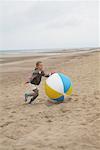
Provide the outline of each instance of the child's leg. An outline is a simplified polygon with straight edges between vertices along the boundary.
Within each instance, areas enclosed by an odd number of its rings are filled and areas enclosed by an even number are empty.
[[[39,93],[38,89],[34,89],[36,90],[33,90],[33,95],[31,96],[33,96],[30,101],[29,104],[30,104],[38,97]]]

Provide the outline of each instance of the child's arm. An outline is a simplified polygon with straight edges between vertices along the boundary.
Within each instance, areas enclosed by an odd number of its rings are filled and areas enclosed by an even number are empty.
[[[47,77],[48,77],[55,73],[56,72],[52,72],[48,74],[43,73],[45,74],[42,76]]]
[[[49,77],[51,75],[49,74],[44,74],[44,77]]]

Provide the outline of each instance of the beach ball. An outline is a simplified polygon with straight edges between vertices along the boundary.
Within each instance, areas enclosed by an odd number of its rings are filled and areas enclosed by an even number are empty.
[[[64,101],[64,95],[71,95],[72,91],[72,85],[71,81],[69,77],[64,75],[65,74],[59,73],[55,73],[53,74],[48,78],[47,79],[45,82],[45,92],[48,97],[53,100],[58,101],[56,102]]]

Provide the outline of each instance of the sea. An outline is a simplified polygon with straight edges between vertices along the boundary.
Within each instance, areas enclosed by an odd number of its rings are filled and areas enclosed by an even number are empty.
[[[0,50],[0,56],[1,58],[6,56],[10,57],[8,56],[12,56],[15,55],[13,56],[18,55],[16,56],[20,55],[24,55],[25,56],[33,54],[36,55],[34,54],[38,55],[36,54],[42,54],[40,55],[44,54],[42,55],[46,54],[47,56],[47,54],[62,53],[78,52],[83,51],[97,51],[95,50],[99,51],[98,50],[100,51],[100,48],[99,47],[95,47],[93,48],[89,47],[87,48],[78,48],[68,49],[64,48],[50,49],[24,49],[10,50]]]

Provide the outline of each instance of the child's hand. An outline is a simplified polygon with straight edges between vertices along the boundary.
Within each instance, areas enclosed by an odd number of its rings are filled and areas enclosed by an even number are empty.
[[[54,71],[49,74],[51,75],[55,73],[55,72]]]

